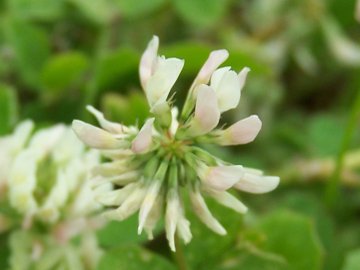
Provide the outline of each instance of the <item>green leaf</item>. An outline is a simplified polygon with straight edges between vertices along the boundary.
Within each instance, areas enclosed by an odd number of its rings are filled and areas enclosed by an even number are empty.
[[[4,85],[0,85],[0,134],[5,134],[11,131],[11,129],[16,122],[17,121],[18,113],[18,108],[16,91],[12,88],[8,86]]]
[[[83,54],[79,52],[67,52],[55,56],[49,59],[49,60],[45,65],[41,75],[41,79],[43,88],[51,92],[51,94],[59,94],[63,91],[68,89],[80,82],[83,77],[85,72],[89,65],[87,57]]]
[[[140,247],[136,246],[123,246],[111,250],[104,255],[101,260],[96,270],[109,270],[113,269],[120,270],[131,270],[146,269],[167,270],[176,269],[174,265],[165,259],[160,256],[150,252]]]
[[[228,5],[228,1],[224,0],[225,1],[203,0],[172,0],[175,8],[178,13],[184,20],[192,25],[197,27],[201,27],[208,26],[216,24],[223,15],[224,15]]]
[[[117,247],[120,245],[137,243],[146,241],[147,239],[145,235],[143,234],[139,236],[137,233],[138,219],[137,215],[133,215],[133,216],[121,222],[115,221],[110,222],[103,228],[97,232],[98,239],[100,245],[108,247]]]
[[[81,13],[87,17],[90,20],[98,24],[105,24],[111,20],[113,18],[115,9],[114,8],[111,1],[107,0],[69,0],[69,2],[71,2],[75,5],[77,6]]]
[[[258,226],[259,228],[264,234],[266,240],[263,244],[263,249],[266,251],[278,254],[284,257],[287,261],[288,269],[295,270],[301,270],[305,269],[310,270],[316,270],[321,269],[323,254],[322,246],[316,233],[314,226],[309,219],[301,215],[288,211],[278,211],[272,213],[261,220]]]
[[[121,48],[104,56],[104,58],[100,61],[98,70],[98,74],[96,76],[97,85],[100,90],[105,89],[115,89],[124,84],[124,81],[128,79],[129,75],[135,75],[138,83],[138,72],[137,72],[139,60],[139,54],[135,50],[128,48]]]
[[[343,128],[341,128],[343,124],[340,118],[334,115],[326,114],[319,114],[310,119],[309,126],[308,141],[311,142],[311,145],[313,153],[319,156],[323,156],[336,155],[339,151],[340,143],[342,138],[343,132]]]
[[[27,22],[19,20],[6,20],[3,26],[4,28],[6,38],[14,51],[16,64],[22,78],[25,82],[36,89],[38,87],[40,72],[50,53],[50,48],[49,39],[45,32],[40,28]]]
[[[253,270],[283,270],[287,269],[286,260],[282,257],[278,255],[263,251],[254,246],[249,243],[245,243],[242,246],[234,248],[225,253],[225,257],[217,260],[215,264],[210,265],[202,269],[225,270],[236,270],[240,269]]]
[[[8,265],[9,263],[8,259],[10,255],[9,244],[8,246],[9,235],[6,233],[1,233],[0,236],[0,269],[8,269]]]
[[[122,16],[126,18],[137,18],[141,16],[143,16],[155,11],[161,7],[162,6],[163,6],[166,1],[167,0],[154,0],[150,1],[146,0],[139,0],[135,1],[131,0],[116,0],[116,3]]]
[[[18,18],[27,19],[39,19],[52,20],[57,18],[61,15],[63,8],[64,1],[62,0],[53,1],[45,0],[12,0],[7,2],[10,13]]]
[[[189,209],[186,214],[191,223],[191,230],[193,237],[191,242],[187,245],[183,247],[187,262],[192,267],[189,269],[198,269],[196,268],[206,269],[214,264],[218,259],[218,257],[224,254],[230,249],[232,249],[238,232],[241,230],[242,215],[237,213],[232,210],[220,205],[213,200],[207,200],[208,208],[224,227],[227,231],[227,235],[221,236],[208,229],[198,218],[194,213],[192,209]],[[189,201],[184,204],[189,206]]]
[[[356,249],[351,251],[347,254],[344,265],[343,270],[358,270],[360,265],[360,249]]]
[[[104,111],[106,116],[116,122],[122,123],[126,125],[131,125],[138,124],[141,126],[149,115],[149,107],[146,98],[142,93],[132,92],[127,97],[111,93],[105,95],[102,100],[102,107]]]

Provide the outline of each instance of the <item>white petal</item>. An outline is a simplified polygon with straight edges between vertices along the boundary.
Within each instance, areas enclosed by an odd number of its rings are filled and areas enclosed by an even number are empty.
[[[198,174],[203,183],[212,188],[217,190],[222,191],[226,190],[230,188],[241,179],[244,173],[243,167],[239,165],[225,166],[208,167],[205,165],[200,165],[199,168]]]
[[[117,159],[128,158],[134,155],[133,151],[130,149],[117,149],[113,150],[102,150],[101,153],[103,156],[112,159]]]
[[[177,119],[179,112],[177,107],[173,107],[171,110],[172,119],[170,128],[169,129],[170,133],[172,134],[170,135],[175,135],[176,132],[178,128],[179,124],[179,121],[178,123]]]
[[[107,182],[110,182],[114,184],[121,185],[125,185],[127,184],[135,181],[138,180],[139,176],[139,172],[137,171],[130,171],[117,175],[115,175],[111,177],[102,177],[103,180]]]
[[[153,125],[155,118],[149,118],[145,123],[134,140],[132,142],[132,146],[131,148],[134,153],[143,153],[149,150],[150,147],[152,143],[152,133]]]
[[[179,213],[179,206],[180,208],[179,200],[177,196],[171,196],[170,199],[168,195],[166,210],[165,217],[165,219],[166,237],[170,246],[171,250],[175,252],[176,249],[175,244],[175,235],[176,229]]]
[[[230,70],[230,71],[225,72],[219,84],[216,88],[214,87],[215,90],[217,94],[218,100],[218,105],[221,112],[224,112],[231,109],[236,108],[239,102],[241,93],[239,77],[238,76],[234,71]]]
[[[211,131],[217,126],[220,119],[220,112],[218,108],[217,101],[217,97],[215,92],[212,88],[204,84],[197,87],[197,97],[194,117],[191,121],[190,126],[188,130],[189,135],[193,136],[197,136],[205,134]]]
[[[27,121],[22,122],[17,126],[15,131],[13,137],[10,137],[13,139],[12,150],[13,153],[17,153],[19,151],[23,148],[31,133],[34,127],[34,123],[32,121],[28,120],[25,120]]]
[[[102,128],[110,132],[110,133],[119,134],[124,133],[126,127],[122,126],[121,124],[112,122],[107,120],[104,116],[102,112],[99,111],[92,106],[88,105],[87,107],[86,105],[87,110],[93,114],[95,116],[99,123]]]
[[[51,190],[47,200],[51,201],[56,207],[60,207],[64,205],[70,194],[69,193],[67,186],[66,179],[66,175],[63,171],[59,170],[58,170],[56,178],[56,182],[55,184]]]
[[[170,91],[178,77],[184,65],[184,61],[176,58],[171,58],[167,59],[160,58],[158,61],[155,72],[148,80],[146,85],[144,89],[149,103],[151,108],[157,103],[161,103],[165,102],[168,96]]]
[[[125,147],[126,143],[122,141],[116,140],[112,134],[104,130],[91,125],[86,123],[79,120],[73,120],[72,127],[79,139],[89,146],[94,148],[103,149],[112,149]]]
[[[140,81],[143,88],[144,90],[146,84],[148,80],[152,75],[153,74],[157,58],[157,53],[159,45],[159,39],[157,36],[153,36],[152,40],[149,43],[141,58],[139,68]]]
[[[226,231],[220,223],[213,216],[206,205],[205,201],[201,195],[198,191],[194,192],[191,192],[190,195],[191,202],[195,212],[200,220],[209,228],[215,232],[221,235],[225,235]]]
[[[113,219],[121,221],[127,218],[136,212],[140,207],[143,201],[144,197],[146,193],[146,189],[142,187],[139,186],[131,193],[130,194],[122,204],[120,207],[114,210],[110,210],[104,213],[105,218]]]
[[[358,22],[360,22],[360,0],[357,0],[355,11],[355,17]]]
[[[205,193],[206,192],[218,202],[223,205],[234,210],[239,213],[246,213],[248,209],[245,205],[234,196],[228,192],[222,191],[218,191],[209,189],[205,189]]]
[[[234,185],[234,188],[251,193],[253,193],[257,194],[269,192],[275,189],[278,185],[280,180],[279,177],[275,176],[263,176],[250,173],[245,173],[244,175],[239,182]]]
[[[163,206],[163,196],[157,196],[157,198],[146,220],[144,225],[144,229],[146,232],[148,236],[148,239],[151,240],[153,239],[153,231],[156,225],[162,214]]]
[[[158,196],[161,187],[162,181],[156,180],[155,179],[148,189],[146,193],[146,195],[141,206],[139,214],[139,219],[138,234],[141,234],[143,228],[145,224],[147,218]]]
[[[95,197],[96,200],[102,204],[108,206],[118,206],[122,204],[127,198],[138,186],[139,185],[134,184],[130,184],[120,189],[110,191],[99,194]]]
[[[33,149],[41,155],[44,155],[50,152],[54,146],[58,144],[59,140],[63,137],[67,129],[64,125],[60,124],[59,124],[52,127],[44,129],[42,129],[36,132],[32,137],[29,143],[29,148]]]
[[[124,173],[129,170],[134,169],[132,167],[126,159],[119,159],[121,160],[116,160],[112,162],[103,163],[99,165],[93,167],[92,172],[93,175],[99,175],[103,176],[108,177]]]
[[[251,68],[245,67],[239,72],[238,77],[240,85],[240,93],[244,86],[246,81],[247,75],[249,73],[250,69]]]
[[[220,86],[222,80],[225,74],[229,71],[230,71],[231,67],[230,66],[226,66],[218,69],[213,73],[211,77],[210,86],[214,89],[218,90]]]
[[[245,144],[251,142],[255,139],[261,128],[262,124],[260,119],[255,115],[253,115],[239,121],[220,133],[220,135],[217,142],[221,145],[232,145]]]
[[[227,50],[221,49],[223,50],[219,50],[213,51],[211,52],[208,58],[200,70],[195,80],[196,84],[200,84],[201,83],[206,84],[208,83],[211,76],[216,69],[227,59],[229,54]]]
[[[184,243],[187,244],[191,241],[192,237],[192,235],[190,229],[190,222],[184,217],[183,208],[180,204],[180,206],[181,210],[179,214],[177,225],[177,232],[180,238],[183,239]]]

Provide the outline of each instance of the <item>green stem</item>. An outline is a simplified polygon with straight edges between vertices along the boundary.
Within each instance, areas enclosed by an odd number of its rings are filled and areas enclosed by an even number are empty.
[[[344,163],[345,154],[348,149],[351,142],[352,137],[357,125],[357,121],[360,115],[360,91],[358,91],[353,104],[351,113],[350,113],[349,117],[341,143],[341,147],[336,160],[335,170],[326,187],[325,197],[327,204],[331,207],[333,207],[340,196],[340,192],[339,188],[341,175],[343,169]]]
[[[179,240],[178,236],[175,236],[175,240],[176,252],[173,253],[173,256],[175,261],[177,265],[179,270],[185,270],[189,269],[187,267],[185,256],[183,251],[182,246]]]

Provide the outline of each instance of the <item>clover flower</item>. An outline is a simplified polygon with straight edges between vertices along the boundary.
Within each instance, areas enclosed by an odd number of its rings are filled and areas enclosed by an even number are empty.
[[[94,214],[100,209],[101,205],[94,200],[96,193],[90,186],[88,179],[90,169],[100,162],[98,151],[92,150],[88,151],[79,141],[70,127],[60,124],[33,132],[34,126],[32,121],[27,120],[19,124],[13,134],[0,138],[0,183],[3,188],[2,199],[8,199],[10,204],[19,215],[5,215],[1,216],[14,227],[20,223],[22,230],[14,230],[10,235],[11,258],[9,262],[12,269],[53,269],[58,266],[65,269],[95,269],[97,263],[102,252],[97,243],[95,234],[93,230],[103,225],[103,220]],[[80,242],[78,244],[71,241],[75,236]],[[110,188],[112,185],[104,185],[100,188]]]
[[[96,127],[78,120],[74,120],[73,129],[80,139],[90,147],[102,150],[103,155],[111,160],[94,168],[93,186],[98,187],[112,182],[113,190],[98,193],[97,200],[110,208],[103,214],[113,220],[124,220],[139,210],[139,220],[138,233],[145,231],[152,240],[152,231],[164,211],[166,236],[171,249],[175,251],[175,233],[187,244],[191,239],[190,222],[186,219],[182,192],[188,192],[193,209],[199,218],[208,228],[221,235],[226,234],[226,230],[212,214],[206,204],[203,194],[211,197],[220,203],[240,213],[246,213],[247,207],[227,190],[231,188],[251,193],[263,193],[271,191],[278,186],[279,178],[275,176],[264,176],[262,171],[231,164],[212,155],[199,146],[203,143],[212,143],[225,146],[249,143],[255,139],[261,127],[261,122],[256,115],[249,116],[224,129],[218,127],[221,113],[234,108],[238,105],[249,68],[244,68],[238,74],[229,67],[218,67],[228,58],[228,52],[224,50],[213,51],[199,72],[190,88],[181,115],[168,96],[183,67],[185,61],[175,58],[167,58],[157,55],[159,43],[158,37],[154,36],[141,58],[139,71],[141,84],[149,104],[153,117],[148,119],[140,129],[134,126],[126,126],[106,120],[103,114],[91,106],[86,107],[97,119],[101,128]]]
[[[11,206],[17,210],[24,218],[26,223],[34,219],[43,222],[51,224],[61,221],[65,219],[69,220],[82,218],[95,210],[99,209],[100,205],[94,201],[94,192],[86,180],[89,175],[89,169],[99,163],[99,154],[96,150],[85,151],[84,147],[78,140],[69,127],[60,124],[46,129],[41,129],[30,136],[31,130],[33,125],[31,121],[27,121],[19,126],[14,136],[10,136],[7,140],[12,141],[18,146],[10,148],[16,149],[16,154],[8,164],[7,182],[8,188],[8,195]]]

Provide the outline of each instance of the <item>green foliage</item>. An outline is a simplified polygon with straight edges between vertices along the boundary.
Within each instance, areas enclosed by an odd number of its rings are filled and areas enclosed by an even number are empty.
[[[67,53],[60,54],[50,59],[45,65],[42,72],[41,77],[42,85],[46,92],[51,92],[47,94],[60,96],[60,95],[72,88],[77,88],[83,82],[81,82],[89,65],[88,60],[84,54],[77,52],[65,52]],[[58,75],[61,74],[61,77]]]
[[[135,1],[135,2],[131,0],[115,0],[116,5],[119,9],[120,14],[126,18],[131,19],[140,18],[138,17],[143,16],[155,11],[156,11],[163,6],[166,2],[166,0],[155,0],[151,1],[143,0]]]
[[[223,1],[201,0],[172,0],[174,4],[176,10],[183,19],[193,26],[198,27],[203,27],[215,24],[225,13],[228,4],[227,0]]]
[[[44,64],[50,53],[50,46],[48,37],[43,29],[33,24],[30,24],[24,21],[16,19],[8,19],[3,26],[6,38],[14,52],[15,56],[15,63],[18,70],[23,81],[36,89],[38,87],[40,72]]]
[[[360,263],[360,249],[356,249],[348,253],[348,254],[346,257],[345,264],[343,270],[355,270],[359,267]]]
[[[33,19],[52,20],[57,19],[61,14],[63,10],[64,4],[65,1],[61,0],[56,1],[38,0],[35,1],[31,0],[14,0],[12,1],[8,1],[8,5],[9,11],[14,17],[21,19]]]
[[[17,120],[18,114],[18,107],[16,91],[12,88],[6,85],[1,85],[0,83],[0,124],[1,122],[0,129],[0,134],[5,134],[11,131],[12,126],[13,127]]]
[[[113,269],[124,270],[147,269],[157,269],[162,270],[175,269],[177,268],[168,261],[160,256],[150,252],[143,248],[136,246],[128,245],[130,246],[125,246],[116,248],[109,251],[105,254],[98,265],[97,270],[102,270]]]
[[[266,239],[263,248],[268,251],[279,254],[284,257],[287,263],[288,269],[315,269],[313,270],[320,269],[323,259],[323,252],[321,244],[315,230],[314,226],[309,219],[305,218],[300,215],[286,211],[280,211],[267,216],[259,223],[259,226],[265,235]]]

